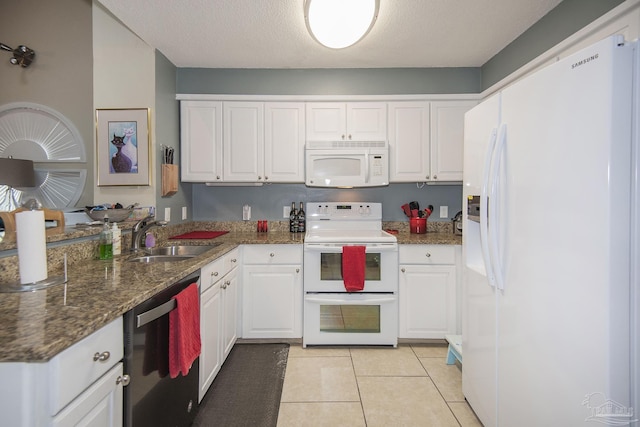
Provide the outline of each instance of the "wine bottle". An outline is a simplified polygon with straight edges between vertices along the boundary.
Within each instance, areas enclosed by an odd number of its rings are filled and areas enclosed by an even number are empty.
[[[297,214],[297,212],[295,206],[295,202],[292,202],[292,204],[289,217],[289,226],[290,232],[294,233],[298,231]]]
[[[306,231],[306,214],[303,207],[303,202],[300,202],[300,207],[297,214],[298,226],[298,232],[303,233]]]

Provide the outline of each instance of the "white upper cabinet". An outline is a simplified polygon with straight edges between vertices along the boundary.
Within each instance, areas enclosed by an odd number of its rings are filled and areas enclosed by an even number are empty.
[[[478,103],[474,101],[438,101],[431,102],[430,121],[431,146],[430,153],[430,162],[431,180],[436,181],[462,181],[463,177],[464,114]]]
[[[223,153],[223,180],[230,182],[258,182],[263,181],[264,147],[264,103],[258,102],[224,102]]]
[[[453,182],[462,180],[464,113],[478,103],[475,101],[402,101],[389,103],[390,182]]]
[[[349,103],[331,102],[315,102],[306,104],[306,139],[310,141],[383,141],[387,139],[386,103],[380,102],[353,102]]]
[[[429,126],[429,102],[423,101],[407,101],[405,102],[392,102],[388,103],[389,125],[390,172],[390,182],[421,182],[429,180],[429,157],[430,139]]]
[[[180,154],[181,164],[181,180],[189,182],[213,182],[222,180],[222,102],[212,101],[181,101],[180,105],[181,119],[181,150]]]
[[[286,102],[270,102],[265,104],[264,141],[264,182],[295,183],[304,183],[304,145],[305,111],[304,103]]]

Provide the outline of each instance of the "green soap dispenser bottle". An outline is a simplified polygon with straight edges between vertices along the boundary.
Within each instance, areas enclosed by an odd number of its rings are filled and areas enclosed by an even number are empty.
[[[100,234],[99,239],[99,259],[104,260],[113,259],[113,237],[112,232],[109,226],[108,217],[105,216],[103,228]]]

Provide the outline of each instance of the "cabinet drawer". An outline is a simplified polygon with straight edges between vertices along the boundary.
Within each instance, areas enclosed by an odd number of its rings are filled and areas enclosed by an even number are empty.
[[[225,274],[230,271],[234,268],[238,266],[240,261],[240,252],[237,248],[224,255],[225,273]]]
[[[216,282],[223,277],[226,273],[226,269],[225,260],[224,256],[211,262],[205,266],[201,267],[201,280],[200,293],[202,294]]]
[[[116,364],[123,359],[124,340],[123,335],[123,321],[120,317],[57,355],[50,361],[51,409],[51,416],[57,414],[60,410],[94,382],[108,371]]]
[[[281,264],[301,264],[303,261],[302,245],[292,245],[286,244],[284,245],[245,245],[243,251],[243,264]]]
[[[399,245],[399,264],[424,264],[428,265],[437,264],[455,264],[455,247],[452,245]]]
[[[205,291],[239,264],[239,249],[235,249],[201,268],[201,279],[200,294],[204,293]]]

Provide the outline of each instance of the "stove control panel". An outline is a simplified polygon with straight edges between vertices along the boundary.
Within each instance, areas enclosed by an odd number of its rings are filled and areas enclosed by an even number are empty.
[[[341,221],[374,220],[381,220],[382,216],[382,208],[381,203],[363,202],[346,203],[336,202],[307,202],[307,220],[337,220]]]

